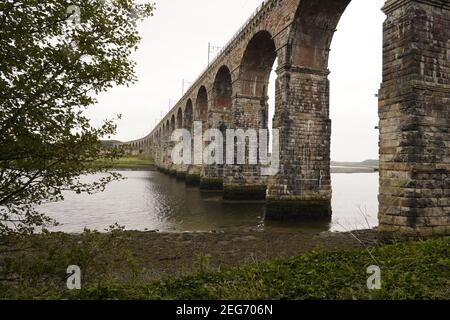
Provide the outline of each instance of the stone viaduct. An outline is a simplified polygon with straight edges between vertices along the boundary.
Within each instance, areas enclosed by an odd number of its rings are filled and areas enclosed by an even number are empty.
[[[237,33],[173,108],[146,138],[126,143],[136,151],[151,154],[162,171],[174,175],[192,185],[198,184],[202,190],[223,191],[224,200],[267,200],[267,219],[285,219],[299,217],[328,219],[331,215],[330,140],[329,96],[328,63],[331,42],[341,16],[351,0],[267,0]],[[450,58],[450,0],[387,0],[383,9],[387,17],[383,26],[384,39],[383,52],[383,79],[379,93],[380,168],[379,213],[380,231],[421,235],[450,234]],[[215,165],[209,166],[187,165],[175,166],[171,160],[171,133],[178,128],[193,130],[193,121],[202,121],[204,128],[243,128],[266,128],[268,124],[268,100],[267,91],[270,73],[276,59],[278,60],[273,127],[280,129],[280,169],[278,174],[268,179],[260,175],[260,167],[249,165]]]

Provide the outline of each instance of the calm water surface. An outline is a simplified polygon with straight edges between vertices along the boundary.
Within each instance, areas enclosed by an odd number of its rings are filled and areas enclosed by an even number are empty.
[[[264,221],[265,206],[261,204],[232,204],[223,202],[220,195],[201,193],[198,188],[187,188],[184,183],[157,172],[139,171],[120,172],[127,179],[110,184],[105,192],[93,195],[84,195],[68,194],[63,202],[42,205],[41,210],[62,224],[51,230],[75,233],[81,232],[86,228],[102,231],[116,222],[130,230],[189,231],[199,231],[226,230],[232,228],[256,228],[273,231],[311,230],[318,231],[339,231],[361,229],[378,226],[377,214],[378,210],[378,173],[350,174],[332,174],[333,196],[333,217],[331,222],[274,223]],[[94,180],[100,176],[90,176],[87,180]]]

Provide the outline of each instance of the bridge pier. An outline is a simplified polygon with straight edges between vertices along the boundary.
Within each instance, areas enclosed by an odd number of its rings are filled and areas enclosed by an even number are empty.
[[[417,0],[401,1],[388,1],[383,9],[387,16],[384,26],[383,71],[383,81],[379,94],[380,138],[380,182],[379,209],[380,231],[422,235],[433,235],[450,234],[450,85],[449,81],[450,69],[450,44],[449,40],[450,28],[450,5],[448,1]]]
[[[198,186],[200,185],[201,175],[201,170],[202,170],[201,166],[190,165],[188,168],[185,181],[187,186]]]
[[[278,80],[282,98],[275,111],[274,128],[280,128],[280,166],[278,174],[270,180],[266,212],[266,218],[279,220],[297,218],[329,219],[331,215],[330,145],[331,133],[331,121],[329,117],[329,90],[328,71],[310,68],[292,67],[285,67],[278,70],[279,75]]]
[[[224,183],[224,165],[219,163],[209,165],[203,164],[201,172],[200,190],[206,192],[219,192],[223,191]],[[226,123],[229,122],[227,112],[219,112],[214,110],[209,112],[208,120],[204,127],[205,131],[208,129],[217,129],[221,131],[224,138],[223,141],[224,150],[226,145],[225,133],[226,129]],[[226,155],[224,151],[222,162],[225,158]]]
[[[258,162],[258,137],[247,136],[245,141],[236,140],[234,154],[235,160],[233,165],[226,164],[224,171],[224,188],[223,199],[229,201],[262,201],[266,199],[267,185],[267,177],[261,175],[261,167]],[[253,129],[257,132],[262,126],[260,114],[262,108],[267,109],[267,99],[263,99],[259,96],[250,96],[236,95],[233,100],[232,116],[234,128],[242,129],[244,132],[249,129]],[[245,164],[238,164],[237,155],[239,149],[245,150]],[[256,147],[256,153],[250,153],[250,146]]]
[[[176,179],[180,181],[182,181],[186,180],[187,170],[187,166],[185,165],[178,165],[176,169]]]

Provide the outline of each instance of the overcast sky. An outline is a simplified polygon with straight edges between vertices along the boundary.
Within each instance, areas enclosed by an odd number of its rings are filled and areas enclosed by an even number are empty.
[[[207,65],[208,41],[217,47],[226,43],[262,1],[258,0],[156,0],[156,10],[153,17],[141,24],[140,31],[143,39],[139,51],[132,56],[137,63],[138,83],[130,87],[117,87],[100,96],[99,103],[91,108],[88,113],[95,126],[103,120],[122,113],[122,119],[118,123],[118,134],[114,138],[123,141],[133,140],[147,135],[161,118],[161,114],[168,111],[170,99],[172,107],[182,94],[182,80],[194,81]],[[330,59],[332,139],[332,160],[341,161],[359,161],[378,158],[378,133],[374,128],[378,123],[376,94],[381,82],[382,60],[382,24],[385,16],[380,10],[385,0],[353,0],[339,23],[332,45]]]

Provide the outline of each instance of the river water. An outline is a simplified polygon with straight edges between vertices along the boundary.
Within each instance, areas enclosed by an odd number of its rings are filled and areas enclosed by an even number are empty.
[[[198,188],[187,188],[184,183],[157,172],[143,171],[125,171],[120,173],[127,179],[111,183],[104,192],[92,195],[65,194],[65,201],[42,205],[40,210],[58,221],[61,225],[50,230],[74,233],[82,232],[85,228],[101,231],[116,223],[125,227],[129,230],[157,230],[163,232],[206,231],[218,231],[237,228],[253,228],[271,231],[288,231],[301,230],[324,231],[341,231],[362,229],[378,226],[377,214],[378,210],[378,173],[332,174],[333,200],[333,216],[331,222],[290,222],[280,223],[264,221],[264,204],[233,204],[223,202],[220,195],[201,193]],[[87,180],[95,180],[100,176],[89,176]]]

